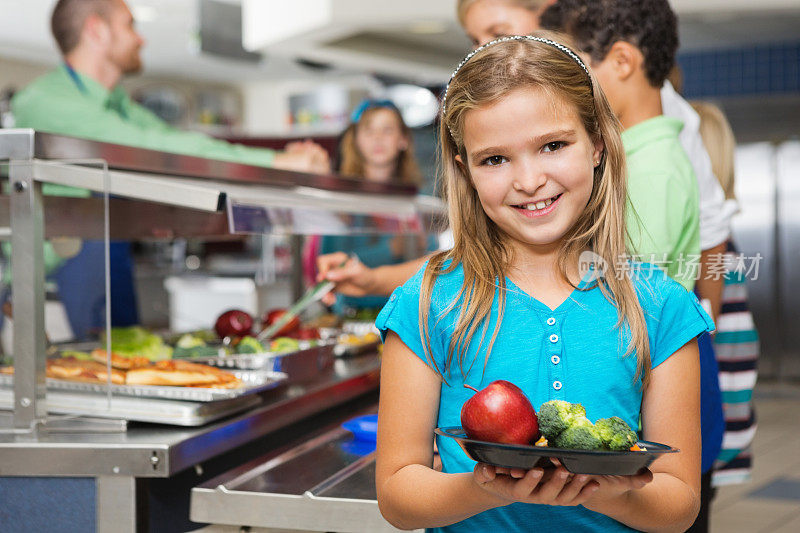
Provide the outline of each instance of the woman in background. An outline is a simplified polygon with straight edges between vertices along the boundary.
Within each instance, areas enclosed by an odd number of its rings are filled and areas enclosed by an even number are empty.
[[[757,426],[752,398],[752,393],[757,377],[757,362],[760,350],[758,336],[748,304],[748,296],[744,270],[736,267],[738,253],[732,241],[728,239],[726,253],[717,261],[721,267],[715,272],[724,272],[724,286],[719,307],[715,309],[717,330],[714,340],[715,351],[719,367],[719,376],[726,425],[721,452],[714,467],[712,483],[714,487],[745,482],[749,480],[752,472],[752,460],[751,447]],[[693,101],[692,105],[700,117],[700,132],[711,160],[713,170],[725,193],[726,200],[734,199],[734,164],[735,140],[731,127],[721,110],[714,104]]]

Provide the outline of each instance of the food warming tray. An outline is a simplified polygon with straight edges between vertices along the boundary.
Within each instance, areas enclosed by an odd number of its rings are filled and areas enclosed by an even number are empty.
[[[99,395],[94,393],[49,391],[47,395],[48,412],[53,413],[115,419],[181,426],[198,426],[253,407],[261,403],[261,397],[255,395],[241,396],[237,398],[212,402],[195,402],[123,396],[114,396],[110,404],[106,395]],[[7,410],[13,409],[13,390],[0,387],[0,409]]]
[[[316,346],[307,346],[308,342],[300,341],[301,350],[291,352],[267,352],[248,354],[221,354],[217,356],[203,357],[179,357],[178,359],[229,369],[248,370],[281,370],[281,358],[289,356],[314,356],[325,357],[328,353],[333,353],[334,347],[334,342],[321,341]]]
[[[221,389],[172,386],[126,385],[75,382],[50,378],[46,379],[48,391],[58,391],[97,394],[107,395],[109,387],[113,395],[144,398],[153,398],[194,402],[212,402],[222,400],[227,400],[264,391],[279,385],[289,377],[285,373],[270,371],[231,371],[245,386],[235,389]],[[10,375],[0,375],[0,387],[13,387],[14,377]]]

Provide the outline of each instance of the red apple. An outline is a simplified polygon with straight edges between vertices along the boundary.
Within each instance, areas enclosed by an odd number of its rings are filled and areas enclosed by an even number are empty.
[[[504,380],[496,380],[480,391],[465,384],[465,386],[477,392],[463,406],[461,412],[461,422],[466,435],[472,439],[491,442],[514,444],[529,444],[535,440],[538,434],[538,418],[532,405],[522,390],[512,383]]]
[[[220,338],[229,337],[240,337],[252,334],[253,318],[246,312],[242,310],[234,309],[222,313],[218,318],[215,324],[215,330]]]
[[[289,333],[300,327],[300,322],[299,318],[295,316],[275,333],[272,337],[288,336]],[[271,325],[279,319],[283,315],[286,313],[286,309],[274,309],[267,312],[262,319],[263,327],[265,328]]]

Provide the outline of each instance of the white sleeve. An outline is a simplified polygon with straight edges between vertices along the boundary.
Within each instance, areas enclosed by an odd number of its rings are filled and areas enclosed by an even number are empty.
[[[734,200],[726,200],[724,192],[712,170],[711,163],[699,132],[700,118],[688,102],[686,102],[675,90],[667,80],[661,90],[662,107],[664,115],[677,118],[685,123],[680,135],[680,141],[691,163],[697,179],[699,195],[700,240],[701,250],[707,250],[729,239],[731,231],[731,219],[739,210],[738,203]]]
[[[448,228],[439,235],[439,251],[446,251],[452,249],[454,245],[454,238],[452,230]]]

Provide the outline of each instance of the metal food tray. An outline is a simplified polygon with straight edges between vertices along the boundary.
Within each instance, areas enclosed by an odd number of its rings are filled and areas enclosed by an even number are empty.
[[[138,385],[127,385],[75,382],[50,378],[46,380],[48,390],[65,391],[99,394],[107,394],[109,387],[113,395],[147,398],[152,398],[198,402],[210,402],[235,398],[264,391],[276,387],[288,378],[286,373],[270,371],[231,371],[245,386],[235,389],[221,389],[172,386]],[[14,377],[10,375],[0,375],[0,386],[13,387]]]
[[[346,320],[342,325],[341,330],[345,333],[361,336],[371,332],[376,334],[380,334],[375,324],[375,321],[353,320]]]
[[[337,427],[314,435],[306,440],[295,441],[285,448],[268,454],[236,468],[204,483],[191,491],[190,519],[194,522],[250,528],[266,528],[278,530],[330,531],[360,533],[386,533],[398,531],[382,517],[378,507],[375,483],[375,441],[358,440],[350,431]]]
[[[381,341],[375,341],[373,342],[357,344],[341,343],[337,344],[334,349],[334,354],[338,357],[352,357],[368,353],[373,353],[377,351]]]
[[[262,404],[262,398],[256,395],[242,396],[231,399],[212,402],[194,402],[138,397],[114,396],[109,404],[106,395],[99,395],[94,393],[49,391],[47,395],[47,408],[49,413],[97,417],[189,427],[198,426]],[[14,403],[13,390],[0,387],[0,409],[13,411]]]
[[[301,347],[307,346],[300,350],[292,352],[267,352],[248,354],[230,354],[207,357],[180,357],[176,359],[211,365],[220,368],[244,370],[258,370],[275,369],[279,366],[277,359],[289,356],[302,356],[313,352],[322,353],[334,350],[334,341],[319,341],[317,345],[312,346],[306,341],[299,341]]]

